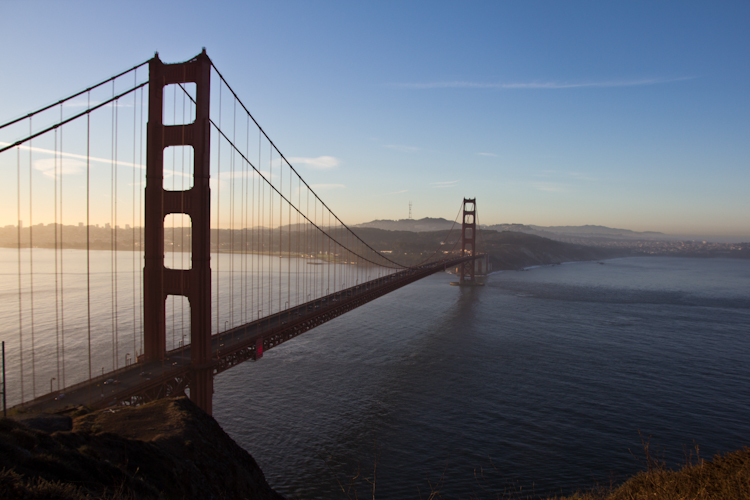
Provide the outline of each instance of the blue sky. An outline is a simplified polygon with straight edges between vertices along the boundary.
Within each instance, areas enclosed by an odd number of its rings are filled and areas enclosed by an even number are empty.
[[[3,0],[0,33],[3,55],[3,76],[0,80],[0,122],[19,116],[147,59],[157,50],[165,62],[185,61],[206,47],[209,55],[285,155],[298,159],[299,171],[310,184],[322,185],[318,194],[348,224],[380,218],[405,218],[412,200],[414,217],[454,217],[463,197],[477,197],[481,224],[510,222],[543,225],[594,224],[681,234],[750,236],[750,5],[746,2],[464,2],[27,2]],[[304,159],[331,157],[326,169]]]

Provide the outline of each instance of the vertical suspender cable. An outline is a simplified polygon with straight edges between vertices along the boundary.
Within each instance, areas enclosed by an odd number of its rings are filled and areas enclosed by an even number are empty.
[[[265,272],[264,268],[265,262],[265,193],[265,185],[259,178],[259,214],[260,226],[259,230],[260,234],[260,243],[259,260],[260,264],[258,268],[260,276],[259,301],[259,311],[263,312],[264,308],[265,293],[264,293]],[[261,159],[261,152],[262,140],[259,131],[259,166]],[[259,313],[259,320],[261,313]]]
[[[63,388],[66,387],[65,381],[66,377],[65,368],[65,325],[64,302],[64,241],[63,232],[64,228],[63,207],[63,165],[62,152],[64,151],[63,144],[63,128],[61,125],[60,131],[61,170],[60,183],[60,247],[61,251],[60,256],[60,280],[61,298],[60,302],[61,320],[61,345],[62,367],[62,379],[58,375],[58,391],[61,383]],[[61,104],[60,111],[61,120],[62,122],[63,108]]]
[[[287,276],[287,291],[288,299],[287,304],[291,309],[291,285],[290,281],[291,277],[291,230],[292,226],[291,211],[292,189],[292,174],[290,170],[289,176],[288,219],[288,223],[287,260],[287,264],[288,269]]]
[[[311,255],[308,238],[308,229],[310,224],[307,220],[303,221],[304,226],[303,249],[304,258],[302,262],[303,272],[303,291],[302,302],[304,303],[308,302],[308,263],[312,262],[310,260]],[[309,191],[306,190],[306,208],[305,213],[308,220],[310,216],[309,207]]]
[[[258,318],[260,321],[260,310],[262,309],[263,299],[263,294],[262,290],[263,284],[263,269],[261,266],[261,262],[260,257],[263,250],[263,224],[260,215],[261,210],[260,193],[260,188],[263,183],[259,178],[258,181],[258,194],[256,198],[258,205],[258,215],[257,234],[254,235],[258,240],[258,248],[256,254],[255,260],[257,263],[255,267],[258,277],[258,289],[255,294],[258,298],[258,303],[253,306],[253,314],[258,311]],[[260,134],[260,130],[258,130],[258,168],[261,164],[261,146],[262,138]],[[255,175],[253,175],[253,196],[255,196]],[[255,203],[253,203],[253,207],[255,207]]]
[[[220,325],[220,306],[221,302],[220,295],[220,289],[221,277],[220,273],[221,263],[220,231],[221,187],[221,142],[222,136],[218,133],[217,154],[217,185],[217,214],[216,223],[217,245],[216,249],[217,257],[217,276],[216,311],[217,333],[221,332]],[[222,100],[222,85],[220,82],[219,89],[219,106],[218,127],[221,128]]]
[[[297,241],[296,252],[297,256],[296,261],[296,302],[298,306],[301,303],[299,298],[300,286],[299,282],[300,278],[300,262],[302,255],[300,245],[301,228],[300,221],[300,212],[302,208],[301,203],[301,184],[298,175],[298,187],[297,191],[298,195],[298,204],[299,210],[297,215],[296,234]]]
[[[88,377],[90,381],[92,377],[91,335],[91,312],[90,259],[90,115],[87,115],[87,131],[86,154],[86,238],[87,288],[87,326],[88,360]],[[91,402],[91,384],[89,384],[89,402]],[[90,108],[90,91],[88,94],[88,105]]]
[[[280,194],[283,189],[283,160],[280,156],[279,161],[279,196],[280,200],[279,215],[279,250],[278,273],[279,283],[278,292],[279,296],[278,301],[278,310],[282,312],[282,251],[283,245],[282,241],[283,231],[283,196]],[[281,315],[279,315],[279,319],[281,319]]]
[[[234,325],[234,291],[235,287],[234,280],[234,268],[235,262],[234,253],[235,249],[234,232],[235,227],[234,224],[236,210],[235,205],[235,164],[236,154],[234,150],[230,148],[231,155],[230,160],[230,174],[229,219],[230,250],[229,255],[230,261],[229,265],[230,273],[229,279],[230,287],[230,298],[229,302],[230,306],[229,315],[230,320],[229,324],[232,329]],[[236,99],[234,99],[233,116],[232,145],[236,144]]]
[[[32,151],[32,144],[29,140],[29,253],[30,285],[30,319],[32,360],[32,396],[36,398],[35,385],[35,340],[34,317],[34,290],[33,253],[33,217],[32,196],[33,192],[32,188],[33,184],[32,174],[33,170]],[[30,117],[29,124],[30,136],[32,128],[32,121]]]
[[[136,220],[136,171],[138,167],[136,160],[137,130],[137,115],[138,109],[136,104],[137,92],[134,92],[133,97],[133,153],[132,160],[133,166],[132,189],[132,228],[131,233],[132,271],[132,293],[133,333],[133,360],[137,357],[136,349],[137,327],[137,314],[136,291],[137,290],[136,275],[137,264],[136,257],[136,229],[137,225]],[[137,85],[137,68],[134,73],[134,86]]]
[[[270,323],[270,316],[273,312],[273,304],[272,300],[273,288],[273,277],[272,273],[273,269],[273,211],[273,191],[269,188],[269,308],[268,313],[269,321]],[[269,147],[269,177],[271,183],[273,179],[273,149]]]
[[[241,296],[240,321],[243,325],[246,323],[245,318],[245,314],[247,307],[247,280],[245,262],[246,264],[247,246],[247,232],[246,205],[248,196],[246,192],[247,176],[247,165],[243,158],[242,162],[241,187],[240,209],[241,215],[240,219],[241,237],[240,270]],[[245,158],[249,154],[246,141],[246,145]]]
[[[115,196],[114,189],[114,160],[115,154],[114,150],[115,118],[115,107],[112,105],[111,120],[111,155],[110,178],[110,257],[110,277],[111,299],[111,325],[112,347],[112,364],[113,370],[115,363],[115,345],[116,341],[115,334],[115,324],[116,320],[115,313],[114,297],[115,293],[114,286],[115,281],[114,274],[115,265],[114,262],[114,235],[113,231],[114,217],[114,200]],[[113,97],[115,94],[114,80],[112,86]]]
[[[252,315],[248,316],[248,312],[253,310],[247,308],[251,296],[248,290],[248,285],[252,291],[251,281],[252,275],[248,266],[248,261],[250,257],[248,245],[248,230],[252,230],[252,226],[250,222],[250,202],[252,199],[250,192],[250,179],[249,175],[250,171],[247,167],[249,162],[243,162],[245,183],[245,194],[243,197],[245,201],[245,237],[244,246],[245,252],[243,256],[245,264],[245,302],[242,308],[244,314],[243,323],[246,323],[252,320]],[[248,115],[245,127],[245,157],[250,159],[250,118]]]
[[[60,342],[59,338],[60,334],[59,311],[59,292],[58,269],[58,228],[57,224],[58,220],[58,216],[57,212],[58,204],[57,196],[58,192],[58,132],[56,128],[54,135],[54,194],[53,198],[54,208],[54,222],[53,226],[54,230],[54,251],[55,299],[55,320],[56,342],[56,378],[59,388],[60,372]],[[52,383],[50,388],[52,390]]]
[[[118,228],[117,200],[118,192],[118,163],[119,129],[119,107],[117,99],[113,104],[114,110],[115,122],[114,137],[115,141],[114,148],[114,195],[113,199],[114,217],[114,224],[112,229],[114,236],[114,244],[112,254],[114,258],[114,307],[115,329],[115,342],[114,346],[115,358],[115,362],[113,366],[113,370],[118,368],[119,362],[119,333],[118,300],[118,266],[117,257],[118,236],[117,232]]]
[[[21,395],[21,403],[25,401],[24,386],[23,357],[23,311],[22,288],[22,268],[21,245],[22,230],[21,213],[21,178],[20,155],[20,145],[17,149],[17,230],[18,284],[18,302],[19,336],[20,378],[19,376]]]
[[[143,206],[142,198],[143,194],[143,182],[144,172],[139,172],[139,181],[138,222],[139,226],[138,233],[139,242],[138,249],[139,256],[143,255],[143,216],[142,212]],[[143,167],[143,103],[143,88],[140,89],[140,114],[139,151],[139,168]],[[143,273],[139,272],[139,298],[140,320],[141,332],[143,327]],[[137,362],[139,352],[136,348],[134,339],[134,356]],[[143,349],[143,338],[140,334],[141,344],[141,352]],[[140,257],[142,262],[143,257]]]
[[[252,185],[251,194],[249,200],[251,204],[251,234],[250,232],[251,239],[250,248],[252,253],[249,257],[251,267],[251,271],[250,278],[251,276],[250,316],[250,320],[254,319],[256,309],[255,302],[255,298],[257,294],[255,288],[255,274],[252,269],[253,262],[255,259],[255,254],[256,250],[255,245],[256,228],[257,228],[255,216],[255,173],[251,171],[252,181]],[[248,143],[249,141],[249,117],[248,119]]]

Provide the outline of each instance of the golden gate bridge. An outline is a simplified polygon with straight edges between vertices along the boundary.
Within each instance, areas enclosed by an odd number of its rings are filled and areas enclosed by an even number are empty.
[[[158,398],[187,393],[197,405],[211,414],[214,376],[244,361],[260,359],[266,351],[368,302],[439,271],[457,268],[459,284],[474,285],[485,256],[477,252],[478,230],[475,199],[462,199],[460,228],[449,251],[441,247],[408,266],[374,248],[347,226],[324,202],[275,145],[204,51],[185,63],[165,64],[157,56],[77,93],[0,126],[0,162],[5,182],[0,188],[4,225],[0,238],[3,264],[2,340],[8,345],[8,380],[2,388],[13,406],[33,411],[140,404]]]

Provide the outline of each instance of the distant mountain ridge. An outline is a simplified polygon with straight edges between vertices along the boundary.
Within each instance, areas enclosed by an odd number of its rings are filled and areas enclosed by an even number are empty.
[[[482,228],[498,231],[513,231],[541,236],[552,239],[569,238],[597,238],[620,239],[646,239],[650,240],[665,239],[672,239],[667,235],[660,232],[648,231],[642,232],[596,225],[572,226],[552,226],[548,227],[522,224],[495,224],[493,225],[481,225]],[[356,227],[382,229],[393,231],[428,232],[450,229],[454,223],[443,218],[425,218],[417,220],[413,219],[389,220],[376,220],[354,226]]]
[[[354,226],[355,227],[380,229],[394,231],[427,232],[433,231],[450,230],[454,223],[443,218],[431,218],[427,217],[419,220],[412,219],[390,220],[376,220]]]

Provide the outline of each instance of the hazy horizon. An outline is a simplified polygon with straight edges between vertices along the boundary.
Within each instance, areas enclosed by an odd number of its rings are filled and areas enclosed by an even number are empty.
[[[659,233],[671,238],[685,237],[686,239],[703,240],[711,239],[715,242],[728,243],[739,243],[750,242],[750,234],[689,233],[673,233],[665,231],[639,230],[628,228],[589,224],[556,226],[544,226],[537,224],[527,224],[515,222],[501,222],[490,224],[480,223],[481,227],[511,225],[535,226],[542,229],[600,227],[609,229],[631,231],[638,233]],[[271,230],[289,226],[289,224],[280,225],[270,226],[266,225],[228,226],[222,226],[218,229],[240,231],[245,229],[252,230],[260,229]],[[377,219],[353,224],[345,223],[350,227],[356,227],[381,221],[390,222],[413,221],[417,222],[424,219],[440,219],[451,222],[447,219],[440,217],[431,217],[427,216],[419,219]],[[132,226],[126,223],[113,226],[106,224],[92,224],[91,227],[106,230],[110,230],[114,227],[122,231],[142,230],[143,226]],[[165,225],[165,232],[191,228],[187,225]],[[71,228],[80,227],[86,227],[85,223],[80,222],[73,224],[66,224],[62,226]],[[42,224],[46,227],[52,222],[38,222],[34,225]],[[0,227],[11,227],[16,228],[19,226],[12,224],[8,224]],[[30,227],[22,223],[22,230],[26,230]],[[294,222],[291,227],[298,226]],[[211,230],[217,230],[212,225]],[[321,226],[326,229],[326,225]]]

